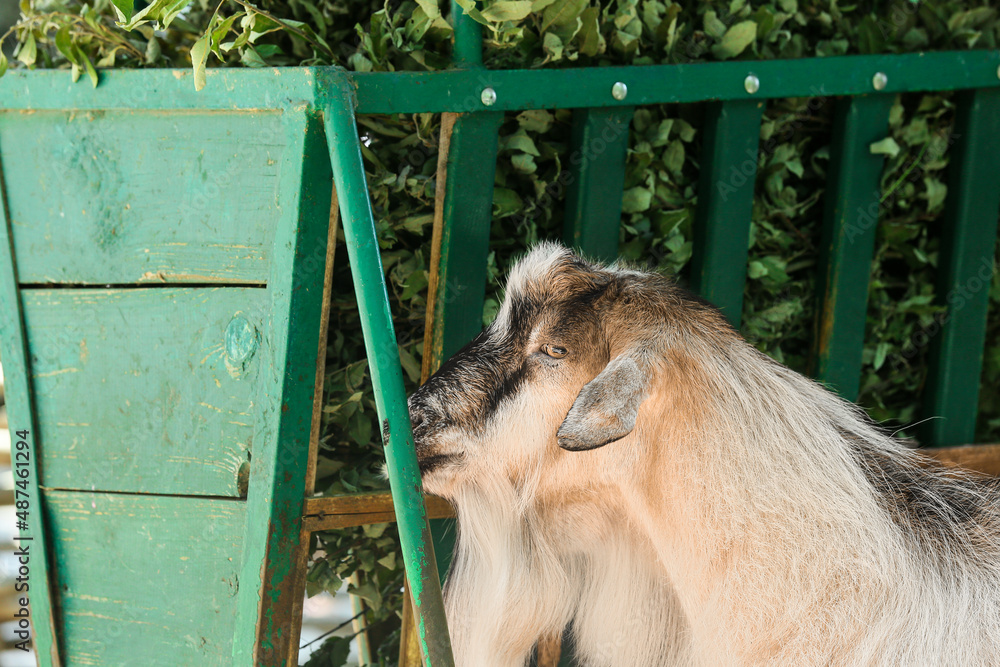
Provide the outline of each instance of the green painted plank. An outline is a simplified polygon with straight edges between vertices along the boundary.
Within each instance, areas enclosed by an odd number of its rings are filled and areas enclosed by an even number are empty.
[[[39,430],[38,434],[44,487],[149,493],[238,496],[238,469],[246,462],[257,423],[255,404],[261,366],[268,362],[267,290],[256,288],[162,288],[105,290],[100,289],[22,290]]]
[[[588,256],[605,262],[617,260],[626,159],[629,139],[629,126],[634,109],[630,107],[616,108],[577,109],[573,114],[572,148],[564,225],[564,240],[567,245],[578,249]]]
[[[298,641],[298,629],[292,624],[293,606],[302,591],[295,589],[295,571],[304,498],[321,316],[332,182],[327,146],[319,114],[309,109],[284,114],[283,121],[288,153],[279,196],[282,204],[275,235],[272,266],[267,288],[271,316],[270,343],[262,360],[262,393],[256,405],[262,423],[255,434],[249,481],[247,532],[240,577],[241,594],[237,615],[234,665],[271,666],[285,665],[289,642]]]
[[[888,75],[884,92],[929,91],[1000,86],[996,68],[1000,65],[1000,51],[981,50],[975,51],[894,55],[852,56],[762,61],[744,61],[674,65],[524,70],[462,70],[439,72],[352,73],[351,78],[357,85],[358,113],[446,111],[465,112],[485,109],[479,97],[483,87],[493,87],[498,98],[490,110],[632,106],[649,104],[734,99],[854,95],[874,92],[872,78],[877,71]],[[748,74],[756,75],[760,84],[759,91],[751,96],[743,86]],[[612,86],[619,81],[627,84],[628,94],[622,101],[612,98]]]
[[[817,286],[818,305],[812,352],[812,375],[850,401],[856,400],[859,391],[871,266],[880,209],[880,180],[884,164],[884,156],[870,153],[869,145],[887,136],[889,112],[895,95],[876,94],[839,100],[835,112],[819,259]]]
[[[286,141],[278,112],[169,114],[160,112],[115,112],[1,112],[0,143],[20,282],[96,284],[222,282],[263,283],[267,280],[274,226],[283,204],[279,197]]]
[[[422,493],[422,484],[414,446],[396,339],[388,299],[353,108],[353,89],[346,84],[333,91],[337,94],[324,113],[330,156],[365,339],[366,349],[379,418],[382,425],[382,436],[403,555],[414,606],[420,648],[426,667],[449,667],[454,665],[439,581]]]
[[[5,388],[5,402],[11,441],[13,479],[18,482],[24,479],[16,472],[24,468],[28,471],[27,490],[29,503],[26,527],[18,528],[19,539],[35,554],[46,554],[50,549],[46,519],[42,511],[39,472],[38,430],[36,424],[31,387],[27,339],[25,333],[22,304],[16,278],[16,266],[6,207],[7,191],[5,182],[0,182],[0,294],[0,352],[2,358]],[[46,558],[33,558],[31,564],[30,610],[34,646],[39,667],[58,667],[61,663],[54,622],[50,564]],[[19,452],[23,451],[21,441],[27,444],[28,466],[19,466]],[[18,434],[24,430],[28,431],[26,440]]]
[[[174,667],[178,665],[231,666],[236,597],[243,584],[238,579],[238,559],[247,515],[245,502],[229,500],[47,491],[44,498],[52,539],[51,557],[59,600],[60,641],[64,652],[64,665],[134,665]],[[34,569],[40,559],[31,561]]]
[[[946,446],[973,442],[985,338],[989,287],[995,267],[994,252],[1000,206],[1000,89],[971,91],[959,97],[954,135],[956,139],[949,165],[949,182],[938,271],[936,292],[939,302],[948,306],[947,318],[940,326],[940,332],[931,339],[930,362],[923,407],[923,417],[944,417],[924,422],[921,440],[925,445]]]
[[[79,80],[73,83],[69,70],[10,70],[0,80],[0,109],[44,109],[85,111],[128,110],[136,109],[254,111],[279,108],[304,109],[326,85],[324,80],[332,76],[343,77],[342,71],[335,68],[277,68],[245,69],[219,67],[206,70],[206,87],[199,92],[194,89],[191,69],[100,69],[100,84],[95,90],[89,81]]]
[[[1000,62],[1000,50],[963,51],[668,65],[499,71],[477,69],[431,72],[346,72],[337,68],[263,68],[259,69],[209,68],[207,88],[195,93],[188,70],[102,70],[100,86],[94,90],[85,79],[73,84],[67,71],[9,71],[0,81],[0,109],[225,109],[298,108],[307,103],[324,104],[343,81],[350,81],[357,89],[357,114],[482,110],[481,89],[491,86],[498,93],[494,111],[540,108],[578,108],[748,98],[743,82],[750,72],[758,77],[761,89],[753,97],[768,98],[865,94],[872,91],[872,76],[880,71],[888,75],[884,93],[1000,87],[996,72]],[[617,80],[627,84],[629,92],[623,101],[613,99],[610,88]]]
[[[693,229],[692,286],[700,295],[720,308],[734,327],[740,328],[743,294],[746,277],[749,238],[758,158],[760,127],[764,103],[756,99],[712,103],[708,105],[703,147],[697,206]]]

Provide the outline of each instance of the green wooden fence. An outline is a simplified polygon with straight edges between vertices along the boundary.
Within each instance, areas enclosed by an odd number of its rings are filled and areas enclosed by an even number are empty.
[[[296,574],[313,409],[332,174],[358,291],[401,536],[426,664],[450,665],[451,657],[361,156],[354,114],[457,111],[445,199],[434,351],[437,364],[480,330],[499,124],[506,110],[572,108],[576,148],[602,140],[603,158],[574,163],[564,238],[591,256],[613,258],[617,252],[628,123],[634,106],[672,102],[708,102],[693,264],[694,286],[738,324],[746,270],[752,187],[734,197],[715,197],[713,185],[756,150],[763,104],[778,97],[838,96],[825,222],[814,366],[816,376],[852,399],[858,388],[874,225],[860,224],[857,212],[877,204],[881,160],[867,146],[885,135],[891,97],[900,92],[958,90],[958,112],[937,293],[943,298],[993,259],[1000,195],[1000,52],[985,51],[565,70],[489,71],[481,68],[475,25],[456,27],[458,69],[428,73],[350,73],[332,68],[209,71],[207,88],[195,94],[188,71],[107,71],[99,88],[71,83],[67,72],[9,72],[0,82],[0,152],[4,197],[0,227],[0,328],[12,431],[29,429],[31,518],[26,531],[34,552],[31,605],[42,664],[286,665],[295,641],[294,604],[302,594]],[[935,340],[924,413],[937,415],[924,444],[951,445],[972,441],[985,331],[987,292],[982,289],[951,313]]]

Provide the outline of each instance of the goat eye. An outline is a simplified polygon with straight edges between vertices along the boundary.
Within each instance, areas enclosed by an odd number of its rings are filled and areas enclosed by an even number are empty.
[[[568,352],[565,348],[558,346],[548,344],[542,345],[542,350],[547,356],[558,359],[564,358]]]

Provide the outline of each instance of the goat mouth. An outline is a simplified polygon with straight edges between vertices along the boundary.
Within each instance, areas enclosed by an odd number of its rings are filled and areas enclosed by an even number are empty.
[[[460,458],[458,455],[448,454],[438,454],[419,459],[419,468],[422,475],[425,475],[438,469]]]

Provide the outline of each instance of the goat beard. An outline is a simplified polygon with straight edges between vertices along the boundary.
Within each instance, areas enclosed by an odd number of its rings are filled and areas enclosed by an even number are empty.
[[[458,511],[458,536],[454,558],[445,589],[445,603],[458,667],[521,667],[527,664],[533,647],[540,639],[562,633],[567,626],[572,626],[577,660],[589,667],[677,665],[688,664],[680,655],[686,652],[682,617],[676,598],[645,541],[634,531],[591,509],[554,518],[531,502],[536,485],[530,479],[517,487],[501,475],[484,475],[473,484],[464,485],[452,499]]]

